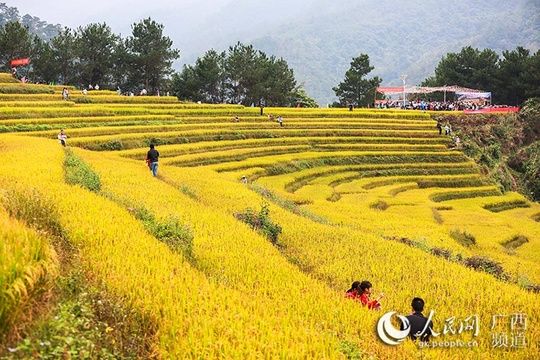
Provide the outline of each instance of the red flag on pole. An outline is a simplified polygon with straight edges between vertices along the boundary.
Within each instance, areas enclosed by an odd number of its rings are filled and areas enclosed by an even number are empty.
[[[26,65],[30,63],[30,58],[22,58],[20,59],[15,59],[11,60],[11,66],[13,67],[17,66]]]

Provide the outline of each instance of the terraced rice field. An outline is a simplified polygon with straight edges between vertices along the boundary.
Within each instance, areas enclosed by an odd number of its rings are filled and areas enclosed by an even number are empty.
[[[540,351],[540,295],[526,288],[540,283],[540,206],[515,193],[502,193],[499,187],[483,178],[475,164],[460,151],[449,147],[449,137],[440,136],[429,113],[368,110],[265,108],[263,117],[258,109],[227,105],[182,104],[172,97],[123,97],[108,91],[93,91],[85,98],[72,90],[71,101],[61,101],[61,87],[44,87],[41,94],[18,93],[0,94],[0,190],[5,194],[33,191],[54,202],[62,229],[80,249],[87,273],[113,294],[129,301],[137,312],[150,318],[157,330],[152,351],[160,358],[343,358],[534,359]],[[426,315],[433,309],[437,348],[420,348],[408,340],[395,347],[382,343],[375,328],[384,312],[410,313],[410,300],[417,295],[426,300]],[[192,254],[173,250],[148,233],[132,212],[133,208],[149,210],[159,218],[176,217],[189,228],[193,236]],[[64,182],[66,150],[55,140],[60,128],[66,129],[68,148],[98,174],[102,185],[98,193]],[[283,229],[275,244],[233,216],[250,208],[257,211],[267,203],[270,218]],[[383,312],[372,311],[342,296],[353,280],[371,280],[375,292],[384,292]],[[0,211],[4,239],[19,238],[22,224]],[[158,177],[152,177],[145,162],[149,143],[155,143],[160,155]],[[500,265],[504,274],[468,268],[466,260],[480,257]],[[494,326],[494,315],[515,319],[517,313],[528,320],[526,329]],[[284,126],[268,119],[269,113],[283,116]],[[464,242],[459,234],[475,238],[473,244]],[[240,122],[231,121],[238,114]]]

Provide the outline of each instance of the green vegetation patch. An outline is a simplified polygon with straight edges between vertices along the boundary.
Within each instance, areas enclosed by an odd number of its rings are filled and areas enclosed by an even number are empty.
[[[327,219],[316,214],[304,207],[301,207],[302,204],[289,200],[277,195],[263,186],[256,184],[250,184],[249,188],[262,196],[267,199],[286,210],[298,215],[308,218],[316,222],[324,224],[331,224]]]
[[[497,189],[477,189],[479,190],[458,191],[433,194],[430,196],[430,200],[434,202],[439,202],[458,199],[462,199],[478,197],[497,196],[501,195],[501,192]]]
[[[65,167],[65,180],[67,184],[74,185],[79,185],[93,192],[98,193],[101,189],[101,181],[99,175],[90,168],[81,158],[77,156],[69,149],[66,150]]]
[[[378,200],[377,202],[370,205],[370,208],[377,210],[379,210],[383,211],[387,209],[390,205],[386,202],[382,200]]]
[[[279,245],[278,240],[278,236],[281,234],[282,230],[281,226],[273,222],[270,218],[270,213],[269,204],[265,201],[262,202],[261,209],[257,212],[253,208],[248,208],[244,211],[239,213],[235,213],[234,216],[239,220],[247,224],[260,233],[265,236],[270,240],[273,245]]]
[[[531,206],[529,202],[525,200],[523,200],[517,199],[517,200],[502,202],[495,203],[491,204],[487,204],[483,206],[483,208],[489,211],[497,213],[498,212],[509,210],[515,208],[527,208]]]
[[[170,215],[164,218],[158,218],[148,209],[143,205],[139,205],[134,207],[128,207],[128,211],[130,211],[136,219],[140,220],[144,226],[147,232],[168,246],[171,250],[184,255],[187,261],[193,264],[194,262],[193,249],[193,241],[194,237],[188,224],[184,224],[179,217]]]
[[[507,249],[513,250],[516,249],[529,241],[527,237],[523,235],[516,235],[511,238],[503,242],[502,245]]]
[[[459,229],[455,229],[450,231],[450,236],[460,244],[466,247],[476,246],[476,239],[473,235]]]

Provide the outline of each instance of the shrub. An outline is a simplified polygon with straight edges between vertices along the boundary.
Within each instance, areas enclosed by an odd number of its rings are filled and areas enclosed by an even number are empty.
[[[124,147],[122,141],[118,139],[114,139],[116,140],[111,140],[104,143],[100,145],[100,150],[104,150],[108,151],[115,150],[122,150]]]
[[[527,201],[518,199],[511,201],[494,203],[492,204],[487,204],[483,206],[483,208],[492,212],[499,212],[515,208],[527,208],[531,206]]]
[[[504,272],[504,270],[500,263],[494,261],[482,256],[475,256],[465,259],[464,264],[468,267],[472,268],[478,271],[482,271],[490,274],[501,280],[508,281],[508,276]]]
[[[503,246],[508,249],[515,249],[528,242],[529,242],[528,238],[526,236],[522,235],[516,235],[511,238],[507,240],[502,243]]]
[[[452,253],[450,250],[437,247],[434,247],[430,250],[432,254],[436,256],[445,258],[447,260],[451,260],[452,258]]]
[[[177,252],[181,252],[189,258],[192,258],[193,254],[193,237],[191,230],[187,224],[183,224],[177,216],[169,216],[159,220],[155,220],[151,223],[146,225],[152,235],[167,245],[173,250]]]
[[[458,230],[460,229],[455,229],[450,232],[450,236],[463,246],[468,247],[476,245],[476,240],[474,236],[464,231]]]
[[[375,203],[370,205],[370,208],[383,211],[387,209],[390,206],[385,201],[379,200],[379,201]]]
[[[93,192],[98,193],[101,189],[101,181],[98,174],[91,169],[83,160],[75,155],[70,149],[66,150],[65,169],[65,180],[67,184],[74,185],[79,185]]]
[[[147,232],[160,241],[164,243],[172,250],[179,253],[183,253],[187,260],[191,262],[193,261],[193,240],[194,238],[190,228],[187,224],[183,224],[179,218],[175,216],[171,216],[161,219],[157,219],[153,213],[145,207],[141,205],[141,206],[130,207],[126,208],[132,213],[134,217],[142,222]]]
[[[96,102],[90,97],[84,96],[82,97],[78,97],[74,99],[75,103],[92,103]]]
[[[266,201],[263,201],[260,211],[256,214],[254,209],[248,208],[242,213],[235,213],[234,216],[239,220],[251,226],[255,230],[256,230],[268,238],[274,245],[278,245],[278,237],[282,231],[282,227],[272,221],[269,216],[270,212],[269,205]]]
[[[435,220],[438,224],[443,224],[444,221],[443,221],[442,217],[439,212],[436,208],[431,208],[433,216]]]

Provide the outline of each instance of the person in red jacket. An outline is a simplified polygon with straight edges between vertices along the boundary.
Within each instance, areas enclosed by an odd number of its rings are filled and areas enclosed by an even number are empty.
[[[368,307],[368,309],[381,310],[382,310],[382,307],[379,301],[384,295],[384,293],[381,293],[375,300],[371,300],[370,297],[372,285],[369,281],[362,281],[359,286],[360,298],[361,301],[363,305]]]
[[[345,297],[349,299],[360,300],[360,292],[359,288],[360,282],[358,281],[354,281],[352,284],[350,289],[345,293]]]

